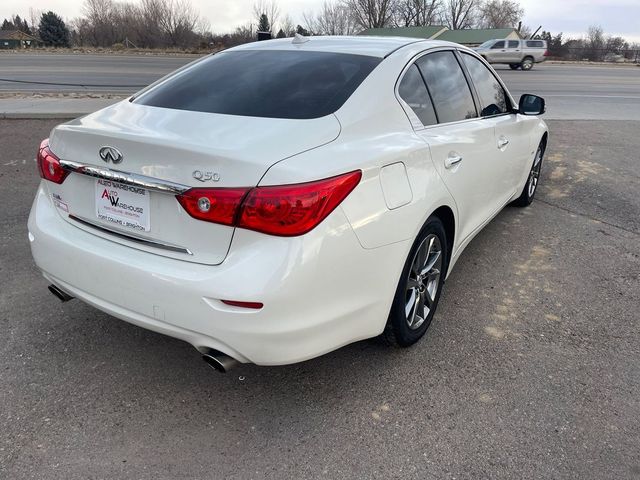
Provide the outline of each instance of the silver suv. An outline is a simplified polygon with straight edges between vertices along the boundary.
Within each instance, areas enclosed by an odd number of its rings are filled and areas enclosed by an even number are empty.
[[[495,39],[485,42],[475,49],[481,55],[490,63],[495,64],[509,64],[510,68],[514,70],[518,68],[522,68],[522,70],[529,70],[533,67],[534,63],[539,63],[545,61],[548,54],[546,40],[517,40]]]

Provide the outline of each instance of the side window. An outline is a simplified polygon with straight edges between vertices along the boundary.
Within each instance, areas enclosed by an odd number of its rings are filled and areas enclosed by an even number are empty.
[[[501,49],[505,48],[505,42],[503,41],[498,41],[490,48],[493,49]]]
[[[519,45],[521,43],[517,40],[511,40],[509,41],[508,42],[508,48],[519,48]]]
[[[421,73],[425,80],[435,106],[436,112],[440,123],[445,123],[478,117],[470,89],[460,65],[452,51],[442,51],[425,55],[416,61]]]
[[[481,102],[481,116],[491,116],[508,112],[508,103],[506,94],[503,88],[489,69],[479,60],[471,55],[463,53],[462,57],[472,79]]]
[[[425,126],[436,124],[437,120],[433,106],[424,82],[417,66],[414,63],[406,72],[399,86],[399,92],[400,96],[411,108],[420,120]]]
[[[544,44],[543,45],[543,41],[538,40],[535,40],[531,41],[526,41],[526,43],[527,47],[532,48],[543,48]]]

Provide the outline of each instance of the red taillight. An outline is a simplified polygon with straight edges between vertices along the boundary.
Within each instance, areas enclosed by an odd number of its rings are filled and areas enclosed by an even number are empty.
[[[198,188],[193,188],[183,194],[176,196],[179,202],[189,215],[197,219],[231,226],[235,224],[236,214],[242,199],[249,189],[245,188],[231,188],[227,189],[223,188],[216,189]]]
[[[543,55],[545,57],[550,56],[550,52],[547,50],[546,49]]]
[[[37,156],[37,162],[40,174],[41,177],[57,184],[62,184],[69,173],[69,171],[63,169],[58,158],[53,154],[49,148],[49,143],[48,139],[44,139],[41,143]]]
[[[297,236],[308,232],[325,219],[346,197],[358,185],[362,174],[360,170],[322,180],[300,184],[258,187],[252,189],[236,188],[229,189],[219,188],[194,188],[177,197],[178,201],[191,216],[198,219],[257,231],[278,236]]]
[[[361,179],[361,170],[318,181],[301,184],[278,186],[257,187],[250,191],[243,203],[237,227],[254,230],[269,234],[281,236],[292,236],[301,235],[311,230],[329,215],[355,187]]]

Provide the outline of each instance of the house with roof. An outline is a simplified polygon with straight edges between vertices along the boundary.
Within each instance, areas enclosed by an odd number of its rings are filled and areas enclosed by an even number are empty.
[[[446,26],[438,25],[429,25],[427,26],[399,27],[391,28],[373,28],[367,29],[359,33],[359,35],[384,36],[395,36],[431,39],[436,37],[442,33],[448,30]]]
[[[35,37],[19,30],[0,30],[0,49],[8,49],[29,48],[39,46],[41,45],[41,41]]]
[[[514,28],[492,29],[472,29],[450,30],[446,26],[438,25],[428,25],[430,26],[412,27],[378,28],[367,29],[359,33],[359,35],[394,36],[408,37],[440,40],[453,42],[472,47],[477,46],[488,40],[497,39],[521,39],[522,37],[518,31]]]
[[[506,39],[517,40],[523,38],[515,28],[504,28],[502,29],[475,29],[447,30],[436,37],[439,40],[448,41],[472,47],[478,46],[486,41],[496,39]]]

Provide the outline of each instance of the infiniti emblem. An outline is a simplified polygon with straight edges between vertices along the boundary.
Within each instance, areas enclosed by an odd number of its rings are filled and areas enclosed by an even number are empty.
[[[121,163],[123,160],[123,154],[119,150],[114,147],[108,146],[104,146],[99,149],[99,155],[102,160],[108,163],[110,161],[115,164]]]

